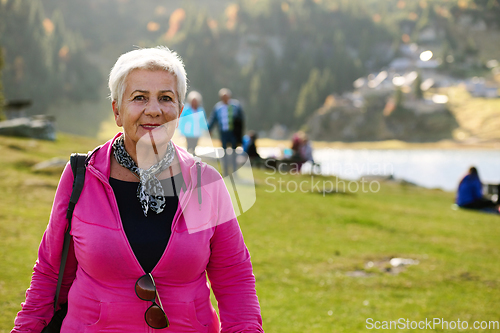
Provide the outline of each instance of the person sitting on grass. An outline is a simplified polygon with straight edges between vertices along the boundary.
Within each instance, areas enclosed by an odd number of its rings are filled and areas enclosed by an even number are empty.
[[[456,204],[461,208],[476,209],[480,210],[483,209],[493,208],[497,208],[497,204],[494,202],[483,197],[483,186],[480,180],[477,169],[475,167],[471,167],[468,173],[460,182],[458,188],[456,200]]]

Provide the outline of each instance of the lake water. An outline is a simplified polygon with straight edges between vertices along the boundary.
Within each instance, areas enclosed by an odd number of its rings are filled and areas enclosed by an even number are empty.
[[[354,180],[366,175],[375,176],[393,175],[397,179],[403,179],[421,186],[429,188],[439,188],[449,191],[455,191],[460,180],[468,170],[470,166],[476,166],[483,183],[500,183],[500,150],[365,150],[343,149],[316,149],[313,154],[316,163],[321,163],[321,174],[338,176],[344,179]],[[258,150],[265,156],[279,156],[278,152],[271,148],[263,148]],[[309,166],[305,165],[306,172]]]

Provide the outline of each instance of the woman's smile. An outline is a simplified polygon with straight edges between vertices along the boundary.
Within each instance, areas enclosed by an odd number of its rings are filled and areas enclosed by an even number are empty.
[[[158,128],[158,127],[162,125],[160,124],[142,124],[144,125],[139,125],[142,126],[145,130],[150,131],[151,131]]]
[[[113,102],[113,108],[117,125],[123,127],[125,146],[128,152],[135,158],[136,152],[136,147],[142,137],[148,134],[146,141],[150,142],[149,136],[153,133],[156,146],[165,146],[170,140],[174,133],[180,113],[181,105],[178,97],[177,86],[177,80],[175,76],[169,72],[162,70],[134,69],[127,77],[121,105],[117,105],[117,102]]]

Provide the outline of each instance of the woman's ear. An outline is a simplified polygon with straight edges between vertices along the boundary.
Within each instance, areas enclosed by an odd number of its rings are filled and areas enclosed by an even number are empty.
[[[184,108],[184,104],[181,103],[179,108],[180,110],[180,111],[177,118],[181,118],[180,117],[182,113]]]
[[[180,111],[176,119],[176,126],[174,127],[178,128],[179,122],[179,120],[183,111],[184,107],[184,104],[180,104]]]
[[[115,100],[113,100],[112,103],[112,107],[115,120],[116,123],[118,127],[122,127],[123,125],[120,115],[118,106],[118,102]]]

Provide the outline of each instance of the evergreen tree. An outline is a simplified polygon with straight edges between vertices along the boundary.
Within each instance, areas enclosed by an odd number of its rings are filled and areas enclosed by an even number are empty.
[[[392,39],[382,26],[375,27],[364,11],[360,12],[358,7],[346,4],[335,11],[325,10],[328,5],[312,1],[283,3],[265,0],[256,5],[248,1],[238,1],[234,27],[230,29],[226,26],[227,16],[221,14],[215,27],[209,15],[202,11],[193,9],[188,5],[184,6],[186,15],[181,28],[169,45],[179,52],[185,62],[191,86],[202,93],[207,111],[217,100],[217,90],[225,86],[233,90],[233,96],[241,101],[246,111],[248,128],[269,129],[277,122],[294,129],[301,127],[306,120],[323,102],[327,95],[350,90],[354,80],[365,74],[364,63],[374,56],[369,52],[379,41]],[[360,46],[366,47],[366,52],[357,52]],[[372,64],[377,65],[377,59]]]
[[[9,99],[30,99],[33,103],[29,110],[30,114],[45,114],[50,106],[65,98],[75,98],[75,101],[97,97],[101,77],[97,69],[87,61],[81,40],[76,36],[68,32],[64,25],[64,21],[61,13],[56,11],[51,19],[46,17],[40,0],[9,0],[0,2],[0,17],[1,27],[0,42],[5,47],[5,68],[3,72],[3,78],[5,89],[5,96]],[[81,89],[83,83],[85,89]]]
[[[402,89],[399,87],[397,88],[396,88],[394,96],[395,102],[395,111],[401,110],[403,108],[404,96]]]
[[[484,18],[487,24],[491,27],[496,29],[500,28],[499,21],[500,23],[500,0],[473,0],[479,14],[478,16]]]
[[[423,99],[423,92],[421,87],[422,83],[422,78],[420,72],[417,76],[417,77],[414,82],[414,92],[415,98],[419,99],[419,100]]]
[[[3,50],[1,46],[0,47],[0,121],[5,119],[4,108],[5,100],[4,102],[3,90],[2,79],[1,75],[1,71],[3,67]]]
[[[297,102],[294,116],[297,120],[297,124],[302,124],[315,111],[322,106],[326,98],[331,92],[332,83],[334,81],[331,73],[329,69],[324,69],[322,74],[316,67],[310,73],[308,81],[302,85]]]

